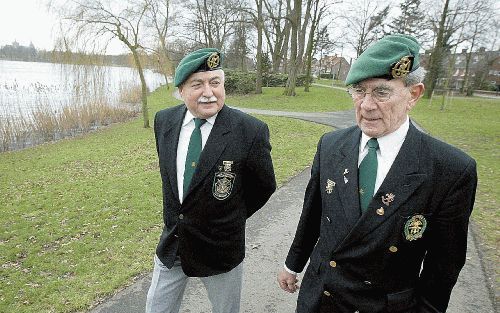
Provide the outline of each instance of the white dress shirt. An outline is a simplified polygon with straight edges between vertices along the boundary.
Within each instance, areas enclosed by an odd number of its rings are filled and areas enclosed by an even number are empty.
[[[181,204],[183,200],[183,184],[185,167],[185,163],[187,155],[187,152],[191,135],[195,127],[194,121],[193,119],[195,118],[189,110],[188,110],[185,115],[179,136],[179,140],[177,148],[177,156],[176,160],[177,170],[177,175],[178,193]],[[207,119],[205,123],[200,127],[202,139],[202,150],[203,150],[214,124],[217,116],[217,113],[215,115]]]
[[[377,163],[378,161],[377,173],[374,190],[374,195],[381,185],[390,169],[406,137],[409,127],[409,118],[407,117],[405,122],[395,131],[387,135],[377,138],[379,148],[377,151]],[[372,138],[362,133],[359,149],[358,167],[368,152],[367,141]]]

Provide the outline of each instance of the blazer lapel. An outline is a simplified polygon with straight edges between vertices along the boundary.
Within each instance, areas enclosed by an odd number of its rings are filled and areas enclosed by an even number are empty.
[[[177,176],[177,149],[179,138],[180,132],[185,114],[187,110],[185,106],[184,107],[180,107],[174,115],[170,123],[167,124],[164,134],[165,142],[170,143],[172,148],[166,150],[166,164],[167,174],[170,181],[172,192],[175,196],[177,201],[179,201],[178,187]]]
[[[231,120],[230,109],[225,104],[218,114],[217,117],[204,148],[200,156],[199,166],[194,173],[190,187],[186,195],[190,193],[196,186],[202,182],[216,164],[217,161],[222,153],[225,149],[228,141],[226,137],[231,131]]]
[[[349,231],[359,218],[360,214],[358,187],[358,167],[357,167],[359,152],[359,140],[360,142],[361,131],[358,129],[352,133],[339,150],[339,161],[337,166],[330,166],[336,171],[333,175],[334,179],[337,183],[338,188],[337,189],[338,195],[341,200],[346,222],[345,225]]]
[[[405,140],[395,160],[382,184],[370,204],[368,209],[355,224],[350,233],[346,238],[341,246],[345,246],[365,236],[382,224],[401,208],[406,201],[421,184],[426,179],[426,174],[419,172],[419,163],[421,159],[420,153],[421,137],[421,133],[411,124]],[[383,214],[381,215],[376,212],[378,208],[383,208]],[[385,200],[391,194],[394,196],[392,201]]]

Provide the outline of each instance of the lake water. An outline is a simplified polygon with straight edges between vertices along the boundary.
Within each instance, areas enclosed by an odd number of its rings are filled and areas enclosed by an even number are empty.
[[[49,107],[55,111],[64,106],[75,105],[94,100],[103,101],[111,105],[117,105],[120,100],[119,95],[121,90],[125,90],[140,86],[140,80],[136,69],[123,67],[76,65],[30,62],[24,62],[0,60],[0,121],[8,116],[27,115],[34,109]],[[154,90],[164,83],[164,76],[145,69],[145,75],[149,91]]]

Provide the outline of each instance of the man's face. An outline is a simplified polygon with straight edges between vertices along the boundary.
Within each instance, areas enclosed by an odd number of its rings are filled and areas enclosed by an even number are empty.
[[[353,85],[351,91],[353,98],[355,108],[357,124],[365,134],[371,137],[377,138],[391,133],[398,129],[405,121],[408,113],[420,97],[424,89],[423,84],[419,84],[409,87],[405,87],[403,79],[397,79],[389,80],[378,78],[372,78]],[[365,96],[364,92],[368,93]]]
[[[196,117],[206,119],[214,115],[222,109],[225,101],[224,72],[221,70],[214,70],[216,71],[199,72],[191,74],[187,80],[179,87],[180,94],[190,112]]]

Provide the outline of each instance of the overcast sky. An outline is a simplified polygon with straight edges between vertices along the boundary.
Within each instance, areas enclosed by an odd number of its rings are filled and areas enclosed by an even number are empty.
[[[56,23],[56,19],[48,13],[41,0],[2,0],[0,6],[0,46],[10,44],[15,40],[22,45],[29,45],[31,41],[37,49],[51,49],[53,46],[52,30]]]

